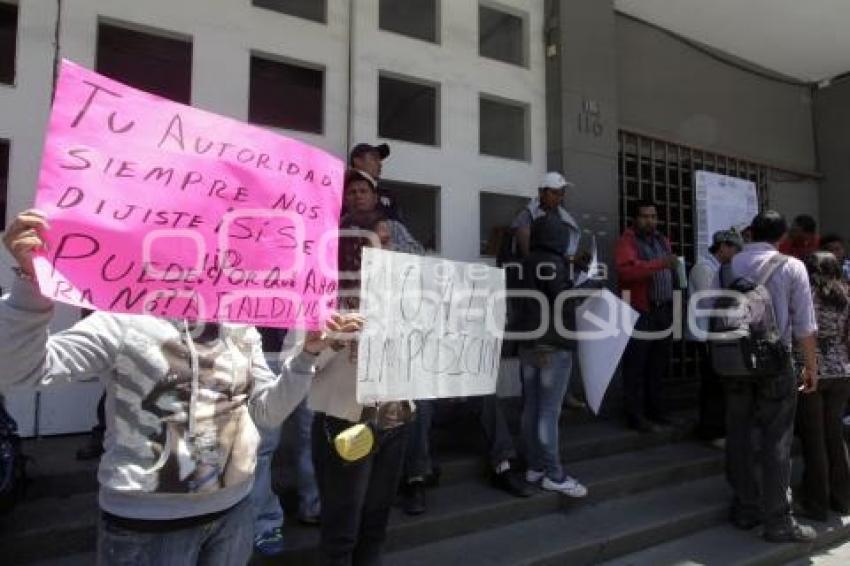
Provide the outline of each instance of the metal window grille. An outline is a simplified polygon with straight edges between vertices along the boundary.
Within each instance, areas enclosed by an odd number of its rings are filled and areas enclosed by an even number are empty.
[[[641,199],[651,199],[656,203],[659,217],[659,230],[670,238],[674,253],[685,257],[688,268],[694,264],[696,257],[696,228],[694,188],[694,172],[703,170],[750,180],[756,184],[761,208],[767,205],[767,184],[770,167],[754,162],[625,131],[619,131],[619,185],[620,225],[621,231],[628,226],[632,203]],[[672,382],[666,389],[670,401],[690,403],[696,398],[698,386],[698,361],[696,349],[687,341],[674,342],[670,376]]]

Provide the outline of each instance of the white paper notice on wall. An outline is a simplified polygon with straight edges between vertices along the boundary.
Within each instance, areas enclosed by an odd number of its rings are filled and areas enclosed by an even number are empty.
[[[363,253],[360,311],[367,319],[358,343],[357,384],[357,401],[363,404],[399,400],[474,396],[493,394],[497,385],[505,317],[505,280],[503,270],[477,264],[452,261],[366,248]]]
[[[758,211],[758,196],[755,183],[739,178],[703,171],[696,171],[695,186],[697,225],[696,237],[697,257],[704,257],[711,244],[711,238],[715,232],[733,228],[739,231],[748,226]]]

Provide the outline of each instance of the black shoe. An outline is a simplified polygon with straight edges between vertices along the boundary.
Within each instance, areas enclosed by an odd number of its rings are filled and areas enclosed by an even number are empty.
[[[499,473],[494,473],[492,477],[493,485],[498,488],[516,497],[526,498],[534,494],[534,488],[518,475],[509,469]]]
[[[657,425],[668,428],[674,426],[675,422],[668,417],[664,415],[653,416],[649,417],[649,420]]]
[[[76,455],[76,460],[91,460],[99,458],[104,452],[102,443],[101,441],[92,439],[86,446],[84,446],[77,450]]]
[[[642,433],[659,433],[666,429],[660,425],[655,423],[644,417],[629,417],[627,420],[628,427]]]
[[[758,526],[762,522],[757,518],[741,516],[733,516],[731,519],[731,523],[737,528],[744,531],[748,531],[753,529]]]
[[[766,529],[764,535],[764,539],[770,542],[782,543],[787,542],[806,543],[813,542],[818,537],[816,532],[812,527],[794,522],[790,524],[776,529]]]
[[[733,525],[740,530],[747,531],[751,530],[761,524],[761,520],[757,517],[750,514],[740,512],[733,509],[730,514],[730,520]]]
[[[439,486],[441,474],[441,467],[437,464],[432,465],[432,471],[424,476],[424,480],[423,480],[425,488],[434,488]]]
[[[298,521],[302,524],[308,526],[316,526],[320,525],[320,515],[306,515],[298,514]]]
[[[402,509],[405,514],[413,516],[423,514],[426,510],[425,489],[424,482],[420,481],[415,481],[410,483],[405,484],[402,489]]]
[[[799,501],[794,503],[793,511],[793,515],[820,522],[824,522],[828,521],[829,515],[827,510],[819,508],[804,501]]]

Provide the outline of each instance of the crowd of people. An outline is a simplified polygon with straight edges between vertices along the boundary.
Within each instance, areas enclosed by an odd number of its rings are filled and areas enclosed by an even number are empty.
[[[0,302],[0,354],[6,362],[2,387],[101,375],[106,390],[99,409],[98,435],[79,457],[100,456],[98,556],[101,564],[246,564],[253,552],[269,556],[284,552],[283,513],[274,485],[272,460],[282,436],[287,438],[282,470],[298,488],[297,507],[288,514],[320,529],[320,556],[325,565],[379,564],[391,508],[398,499],[405,514],[427,513],[427,488],[438,483],[430,436],[440,400],[414,400],[363,406],[356,401],[357,332],[365,322],[357,312],[359,280],[340,280],[339,313],[332,314],[324,331],[297,337],[279,330],[95,312],[63,332],[47,335],[53,304],[38,292],[32,260],[50,220],[35,210],[19,215],[4,234],[4,243],[19,265],[13,288]],[[699,437],[726,448],[728,480],[732,490],[731,523],[745,530],[761,525],[770,541],[808,541],[816,535],[794,515],[825,521],[829,512],[850,513],[850,466],[841,423],[850,393],[849,323],[850,311],[850,265],[840,236],[817,236],[813,218],[800,215],[788,231],[784,218],[773,210],[760,213],[745,230],[728,229],[714,234],[709,252],[691,267],[688,289],[682,289],[672,244],[659,230],[657,204],[650,200],[634,203],[631,224],[616,243],[614,261],[620,291],[640,316],[621,363],[626,425],[644,434],[672,426],[662,400],[670,366],[676,292],[701,293],[729,288],[731,280],[747,279],[767,289],[781,351],[779,371],[755,379],[728,379],[712,364],[711,320],[698,300],[687,303],[697,313],[686,329],[701,362]],[[487,439],[487,457],[494,487],[516,497],[529,497],[540,489],[578,498],[589,492],[562,464],[558,425],[573,373],[575,340],[557,331],[551,321],[574,310],[575,303],[556,300],[588,263],[580,226],[567,210],[569,183],[559,172],[549,172],[540,183],[538,194],[515,218],[503,248],[508,286],[538,292],[546,301],[508,301],[510,330],[546,328],[534,338],[516,343],[522,389],[521,434],[517,445],[495,394],[467,400]],[[404,224],[392,195],[381,187],[382,162],[391,154],[387,144],[354,146],[345,178],[339,249],[339,271],[358,273],[365,246],[421,255],[423,249]],[[796,418],[806,470],[801,485],[791,498],[791,446]]]

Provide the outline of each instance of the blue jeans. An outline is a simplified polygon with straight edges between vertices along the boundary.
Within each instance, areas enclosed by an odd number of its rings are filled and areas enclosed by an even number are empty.
[[[313,414],[309,409],[306,400],[297,406],[293,412],[280,427],[272,429],[259,429],[261,439],[258,451],[254,483],[251,498],[255,513],[255,534],[261,534],[284,524],[284,515],[278,495],[273,491],[272,470],[272,461],[282,437],[285,439],[285,458],[282,467],[284,475],[296,478],[299,503],[298,515],[302,517],[320,515],[320,501],[312,459],[311,438],[311,430]]]
[[[283,465],[284,475],[295,478],[296,482],[299,504],[298,517],[319,517],[321,508],[319,494],[312,456],[311,434],[313,415],[306,400],[299,404],[283,424],[282,437],[284,460]]]
[[[525,350],[521,355],[521,373],[523,393],[522,435],[529,469],[545,472],[546,476],[555,481],[561,481],[563,477],[563,470],[560,459],[559,444],[559,418],[563,401],[568,388],[572,367],[572,352],[564,350],[554,350],[541,355]]]
[[[223,514],[207,523],[163,532],[155,532],[134,530],[117,525],[111,519],[100,517],[98,524],[98,555],[97,562],[99,566],[244,566],[250,558],[253,550],[253,534],[251,526],[252,512],[251,502],[247,498]]]
[[[260,441],[257,452],[257,458],[253,486],[250,498],[254,514],[254,534],[259,535],[283,526],[284,515],[279,498],[272,488],[272,460],[280,439],[281,431],[280,427],[269,429],[258,427]]]

